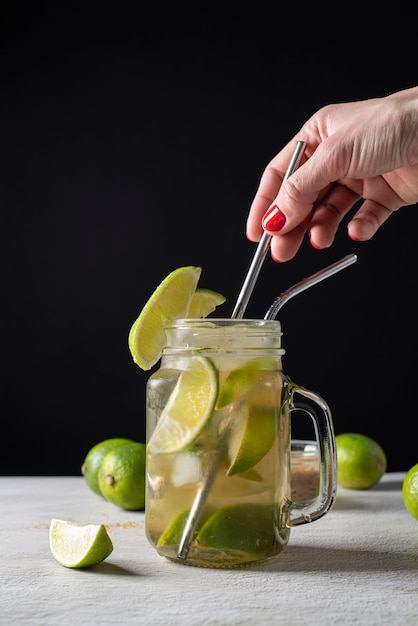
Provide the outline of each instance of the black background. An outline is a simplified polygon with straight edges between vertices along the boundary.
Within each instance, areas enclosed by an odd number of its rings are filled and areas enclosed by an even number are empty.
[[[2,415],[0,473],[4,475],[42,474],[77,475],[87,450],[101,439],[118,436],[145,439],[144,392],[149,372],[143,372],[132,361],[127,345],[128,330],[154,289],[169,272],[182,265],[200,265],[203,269],[199,285],[222,292],[228,300],[216,313],[229,317],[256,247],[245,238],[245,221],[264,166],[315,110],[326,103],[380,96],[418,83],[415,35],[408,37],[408,18],[375,16],[368,22],[362,13],[337,19],[318,5],[308,14],[299,8],[271,13],[261,6],[229,15],[210,6],[124,11],[123,3],[106,11],[85,3],[79,10],[61,4],[59,9],[8,10],[2,19],[0,129],[2,272],[1,340],[2,354]],[[415,420],[417,212],[416,206],[396,212],[369,243],[354,243],[347,237],[344,223],[332,248],[316,252],[306,241],[293,261],[280,265],[267,258],[245,314],[261,318],[279,292],[352,251],[358,255],[358,263],[290,301],[280,313],[284,336],[284,370],[297,382],[321,394],[331,406],[336,432],[363,432],[379,441],[387,453],[389,471],[406,470],[418,461],[413,433]]]

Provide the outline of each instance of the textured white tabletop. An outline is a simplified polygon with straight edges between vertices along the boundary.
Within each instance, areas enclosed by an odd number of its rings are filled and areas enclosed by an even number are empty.
[[[326,516],[314,522],[292,529],[288,548],[269,563],[239,570],[219,570],[195,568],[173,563],[161,557],[150,547],[145,538],[143,513],[124,511],[107,502],[89,490],[81,477],[0,477],[0,624],[9,626],[22,624],[90,626],[112,624],[124,626],[135,624],[196,626],[263,625],[300,624],[312,626],[361,625],[418,626],[418,523],[406,510],[402,502],[401,487],[404,473],[386,474],[378,485],[368,491],[338,490],[334,507]],[[53,560],[48,547],[48,526],[53,517],[81,523],[105,523],[115,548],[107,560],[91,569],[73,570],[62,567]]]

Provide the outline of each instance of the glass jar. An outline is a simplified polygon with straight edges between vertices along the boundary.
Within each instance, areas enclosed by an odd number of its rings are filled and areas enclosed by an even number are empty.
[[[282,370],[281,326],[279,321],[205,318],[172,321],[165,326],[166,342],[159,369],[150,376],[147,385],[147,455],[145,520],[147,539],[160,555],[177,562],[197,566],[219,568],[239,567],[266,560],[280,553],[288,544],[291,527],[319,519],[331,508],[335,497],[336,479],[335,440],[329,407],[320,396],[291,381]],[[301,409],[313,419],[318,454],[319,480],[318,492],[309,500],[293,501],[291,489],[291,414],[296,418]]]

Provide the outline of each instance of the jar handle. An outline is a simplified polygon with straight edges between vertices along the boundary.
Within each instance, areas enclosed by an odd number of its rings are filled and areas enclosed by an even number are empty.
[[[318,449],[319,463],[319,492],[317,496],[309,501],[299,502],[290,501],[289,514],[288,526],[292,527],[317,520],[328,512],[334,503],[337,483],[337,468],[335,438],[331,413],[328,404],[320,395],[288,380],[285,384],[289,400],[288,408],[290,412],[302,410],[310,416],[313,422]]]

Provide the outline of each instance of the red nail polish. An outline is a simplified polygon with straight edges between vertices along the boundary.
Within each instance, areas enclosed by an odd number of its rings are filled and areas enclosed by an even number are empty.
[[[262,223],[263,228],[269,231],[273,232],[277,232],[282,229],[286,222],[286,216],[282,212],[277,205],[274,204],[268,209],[263,218]]]

